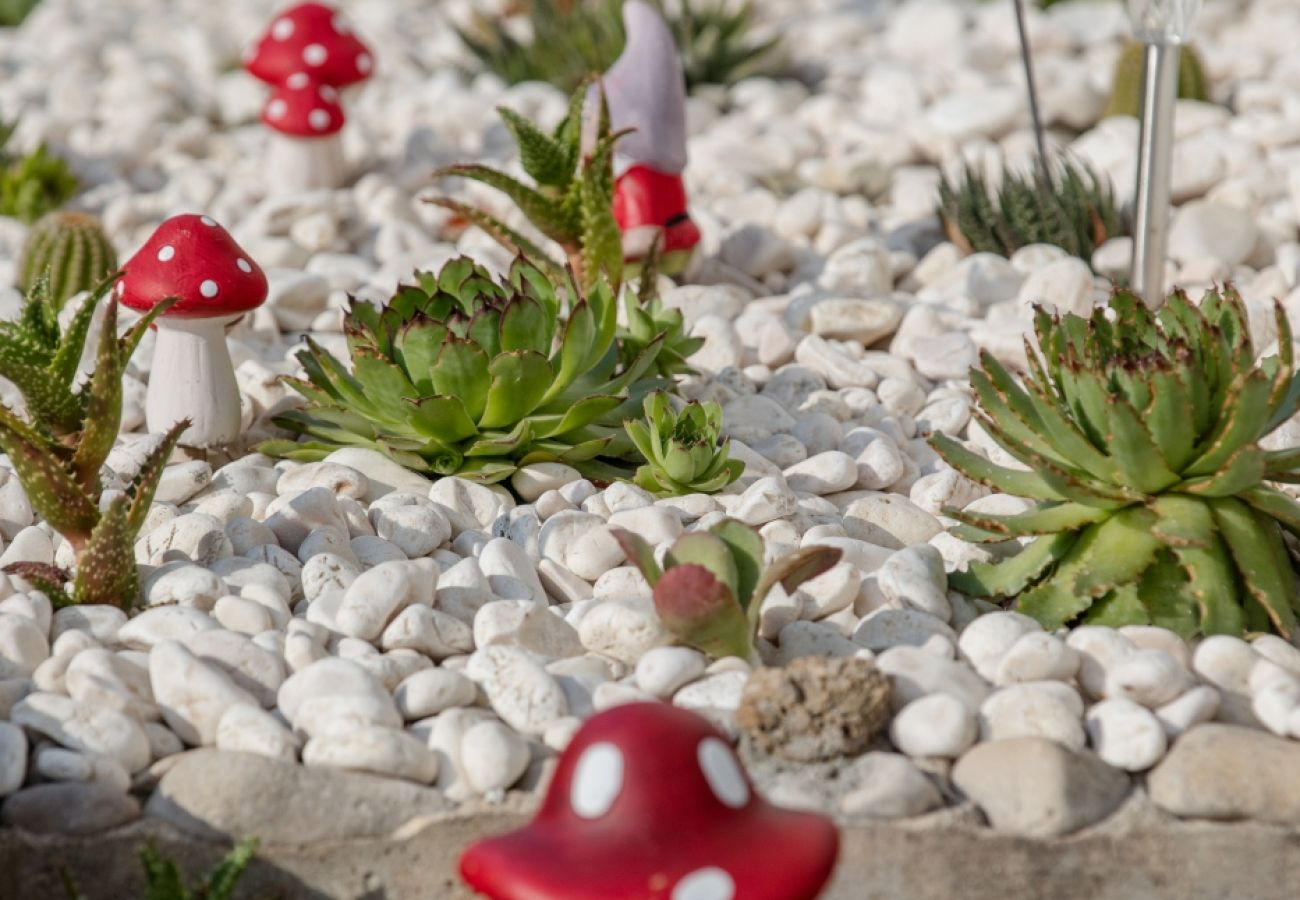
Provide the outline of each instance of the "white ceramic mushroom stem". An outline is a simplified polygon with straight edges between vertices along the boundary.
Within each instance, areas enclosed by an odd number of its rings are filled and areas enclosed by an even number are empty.
[[[337,188],[345,182],[347,167],[342,147],[341,133],[319,137],[298,137],[274,132],[270,139],[266,171],[267,184],[271,191],[285,193],[299,191]]]
[[[193,424],[182,434],[181,443],[188,446],[207,447],[232,443],[241,433],[240,395],[225,337],[226,326],[239,319],[239,315],[197,319],[176,319],[161,317],[156,320],[157,332],[152,366],[146,399],[146,423],[151,432],[165,431],[181,419],[189,418]]]

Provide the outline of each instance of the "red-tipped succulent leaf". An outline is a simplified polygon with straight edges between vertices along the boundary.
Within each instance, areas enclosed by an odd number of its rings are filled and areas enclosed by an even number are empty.
[[[590,718],[563,753],[536,819],[522,829],[470,845],[460,860],[461,875],[472,888],[495,900],[813,900],[831,875],[839,846],[835,826],[823,816],[773,807],[756,794],[734,752],[721,733],[697,714],[662,703],[633,703],[608,710]]]
[[[654,587],[653,598],[658,615],[667,630],[683,642],[715,657],[736,656],[747,659],[752,655],[751,625],[730,587],[702,565],[688,563],[668,568]]]
[[[278,14],[264,35],[251,50],[245,61],[245,69],[255,77],[271,85],[282,85],[295,73],[304,73],[313,80],[336,88],[343,88],[366,80],[373,71],[373,56],[365,44],[357,38],[344,17],[330,6],[309,2],[295,5]]]
[[[183,214],[164,221],[149,239],[122,268],[123,274],[116,287],[121,304],[142,313],[168,297],[176,297],[179,301],[163,315],[174,319],[199,319],[239,315],[259,306],[265,299],[268,287],[266,275],[226,230],[207,215]]]

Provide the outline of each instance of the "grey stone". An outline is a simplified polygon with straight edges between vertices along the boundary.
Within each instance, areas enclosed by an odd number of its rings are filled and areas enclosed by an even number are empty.
[[[1151,771],[1146,782],[1153,803],[1177,816],[1213,819],[1253,819],[1282,824],[1300,824],[1300,744],[1251,728],[1209,722],[1192,728],[1180,737],[1163,761]]]
[[[1129,775],[1108,766],[1088,751],[1073,751],[1045,738],[1021,737],[978,744],[959,759],[952,771],[953,783],[983,811],[994,828],[1027,837],[1048,838],[1067,834],[1099,821],[1118,808],[1130,789]]]
[[[140,817],[140,805],[133,797],[97,783],[63,782],[36,785],[17,792],[8,798],[0,809],[0,818],[5,824],[31,832],[46,834],[84,835],[96,834],[132,821]]]
[[[197,837],[237,839],[256,835],[266,844],[299,844],[387,835],[414,818],[436,815],[448,808],[442,793],[410,782],[332,769],[314,769],[257,755],[204,749],[183,754],[162,779],[146,806],[147,815],[162,819]]]

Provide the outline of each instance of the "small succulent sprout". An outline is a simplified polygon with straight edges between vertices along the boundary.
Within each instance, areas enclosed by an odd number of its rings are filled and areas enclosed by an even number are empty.
[[[78,603],[111,604],[130,609],[138,597],[138,575],[132,545],[143,524],[166,462],[188,422],[179,422],[150,453],[124,493],[105,504],[101,499],[101,469],[117,438],[122,410],[122,379],[129,358],[154,318],[168,309],[173,301],[163,301],[118,337],[116,300],[108,301],[101,326],[94,371],[89,381],[78,389],[72,387],[96,305],[111,288],[115,278],[103,282],[77,312],[65,333],[59,332],[53,305],[44,294],[43,281],[34,291],[17,323],[0,323],[0,371],[12,378],[25,399],[29,420],[0,405],[0,450],[7,454],[33,509],[66,539],[76,554],[77,567],[71,595],[64,590],[67,574],[47,564],[15,563],[5,570],[21,576],[45,592],[57,606]]]
[[[0,123],[0,215],[13,217],[27,223],[35,222],[70,199],[77,191],[80,183],[68,163],[60,157],[50,154],[44,142],[26,155],[16,155],[5,150],[5,146],[15,131],[17,123]]]
[[[998,188],[992,188],[983,174],[968,165],[955,184],[944,175],[939,186],[938,214],[948,238],[964,252],[987,252],[1009,257],[1021,247],[1037,243],[1053,244],[1090,264],[1094,250],[1108,239],[1128,234],[1127,225],[1108,179],[1082,164],[1067,160],[1058,166],[1049,184],[1041,173],[1024,174],[1004,168]]]
[[[1025,468],[1003,468],[943,434],[931,436],[932,445],[949,464],[972,479],[1000,491],[1037,501],[1031,509],[1013,516],[949,510],[945,513],[961,522],[954,534],[977,543],[1031,538],[1021,551],[997,563],[975,563],[949,577],[951,586],[973,596],[1015,599],[1015,607],[1050,629],[1072,624],[1154,624],[1185,635],[1268,631],[1294,636],[1300,595],[1283,530],[1300,536],[1300,505],[1272,482],[1300,482],[1300,450],[1261,448],[1260,440],[1300,411],[1300,379],[1294,374],[1292,334],[1283,308],[1275,304],[1279,354],[1256,362],[1244,303],[1231,288],[1207,293],[1198,306],[1178,291],[1155,313],[1132,293],[1118,292],[1089,318],[1036,312],[1037,350],[1026,340],[1029,373],[1020,384],[989,354],[970,378],[981,408],[976,417],[987,433]]]
[[[696,370],[689,365],[688,359],[705,344],[704,338],[690,336],[686,331],[683,314],[680,309],[665,306],[660,298],[658,284],[662,254],[657,240],[641,264],[637,288],[634,292],[629,285],[624,287],[623,295],[626,325],[620,327],[620,351],[625,362],[631,361],[645,347],[662,335],[662,345],[655,361],[655,369],[666,378],[696,374]]]
[[[274,89],[263,109],[261,120],[273,132],[266,162],[266,182],[282,190],[311,190],[336,188],[345,181],[348,170],[340,138],[345,119],[336,88],[314,81],[301,72]]]
[[[503,192],[540,233],[560,246],[583,288],[590,291],[601,280],[608,281],[617,295],[623,280],[623,257],[619,228],[613,216],[613,156],[616,144],[626,133],[612,131],[603,90],[589,91],[586,81],[572,96],[567,115],[550,134],[510,109],[498,110],[519,147],[522,167],[535,184],[527,184],[499,170],[476,164],[455,165],[436,170],[434,178],[461,177],[477,181]],[[556,281],[564,280],[563,264],[551,260],[543,249],[491,213],[450,198],[434,198],[430,202],[450,210],[467,223],[478,227],[512,252],[530,257]]]
[[[49,297],[59,309],[74,295],[91,289],[117,269],[117,254],[98,219],[89,214],[71,211],[57,211],[48,214],[35,224],[25,240],[18,268],[18,286],[25,295],[32,292],[41,276],[49,275]]]
[[[401,287],[383,311],[366,302],[352,302],[343,325],[351,356],[351,371],[312,341],[299,357],[308,378],[289,382],[309,403],[276,419],[280,425],[309,439],[303,443],[280,441],[262,445],[262,451],[301,460],[320,459],[341,446],[371,447],[415,471],[432,475],[454,475],[485,483],[504,481],[520,466],[547,461],[566,462],[593,478],[606,480],[631,474],[621,461],[634,451],[622,430],[622,408],[633,396],[642,397],[661,341],[652,341],[629,363],[620,366],[616,343],[616,298],[603,280],[585,293],[569,278],[554,284],[543,269],[520,257],[500,280],[466,257]]]
[[[721,437],[722,411],[718,403],[691,401],[679,413],[674,411],[670,397],[666,392],[656,391],[645,398],[644,405],[644,421],[629,420],[623,424],[629,437],[647,462],[636,471],[635,481],[638,486],[658,495],[680,495],[694,493],[712,493],[722,489],[740,477],[744,469],[743,461],[728,459],[729,440]]]
[[[667,551],[662,568],[656,561],[654,550],[642,537],[622,529],[611,529],[629,561],[638,568],[652,588],[655,607],[664,626],[681,642],[714,657],[737,656],[751,661],[756,658],[754,637],[763,600],[777,583],[788,593],[833,567],[842,557],[838,547],[808,546],[778,559],[770,567],[763,568],[764,544],[759,532],[735,519],[723,519],[707,532],[691,532],[680,537]]]

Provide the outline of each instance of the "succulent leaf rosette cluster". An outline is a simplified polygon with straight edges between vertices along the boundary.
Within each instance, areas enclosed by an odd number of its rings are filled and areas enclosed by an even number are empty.
[[[288,412],[276,420],[280,425],[307,438],[305,442],[276,441],[261,445],[263,451],[302,460],[317,460],[342,447],[376,448],[411,470],[431,475],[454,475],[488,484],[507,478],[520,466],[547,461],[567,462],[594,478],[620,477],[630,470],[617,466],[633,450],[621,428],[625,410],[663,383],[651,373],[663,336],[650,340],[631,361],[622,365],[616,342],[616,297],[603,279],[585,293],[572,278],[557,287],[540,267],[520,257],[500,280],[465,257],[400,289],[382,311],[367,302],[352,302],[344,323],[352,371],[311,340],[299,357],[307,377],[289,382],[308,402],[305,409]]]
[[[706,532],[690,532],[678,538],[667,552],[661,567],[651,546],[640,536],[619,528],[611,529],[630,562],[635,565],[653,589],[653,601],[663,626],[681,642],[715,658],[737,656],[751,661],[756,658],[754,639],[763,600],[778,583],[787,593],[838,564],[842,554],[838,547],[808,546],[778,559],[764,568],[764,540],[756,530],[735,519],[723,519]]]
[[[644,400],[645,421],[628,420],[624,425],[628,435],[647,462],[638,468],[634,478],[636,485],[657,495],[680,495],[694,493],[713,493],[736,481],[743,474],[744,462],[728,459],[729,440],[721,438],[722,410],[716,402],[690,402],[679,412],[674,411],[668,394],[657,390]]]
[[[951,586],[974,596],[1016,598],[1017,608],[1050,628],[1071,624],[1154,624],[1188,635],[1273,631],[1293,635],[1300,598],[1284,531],[1300,535],[1300,505],[1271,482],[1300,482],[1300,449],[1265,450],[1259,441],[1300,410],[1300,380],[1294,375],[1291,331],[1285,313],[1276,305],[1278,354],[1257,362],[1243,302],[1233,289],[1208,292],[1198,307],[1178,291],[1155,313],[1131,293],[1119,292],[1089,318],[1035,314],[1039,353],[1027,344],[1029,372],[1021,384],[988,354],[970,378],[981,407],[976,419],[992,439],[1025,468],[999,466],[943,434],[931,439],[940,455],[963,474],[998,491],[1034,500],[1034,507],[1012,516],[950,510],[958,536],[980,543],[1030,539],[1018,553],[997,563],[975,563],[951,576]]]
[[[27,419],[0,405],[0,449],[10,457],[11,465],[35,511],[67,540],[76,553],[77,566],[71,595],[63,589],[68,574],[49,564],[19,562],[6,567],[46,593],[57,607],[74,603],[109,604],[129,609],[138,598],[138,576],[133,547],[166,464],[188,422],[177,423],[152,450],[125,491],[106,503],[102,499],[101,470],[118,436],[122,409],[122,379],[128,360],[154,318],[173,302],[165,300],[118,337],[116,300],[110,300],[105,308],[92,377],[78,388],[78,367],[91,327],[95,307],[117,279],[104,281],[78,310],[63,333],[56,322],[58,305],[50,295],[48,279],[39,280],[17,321],[0,323],[0,375],[12,381],[24,397]]]

